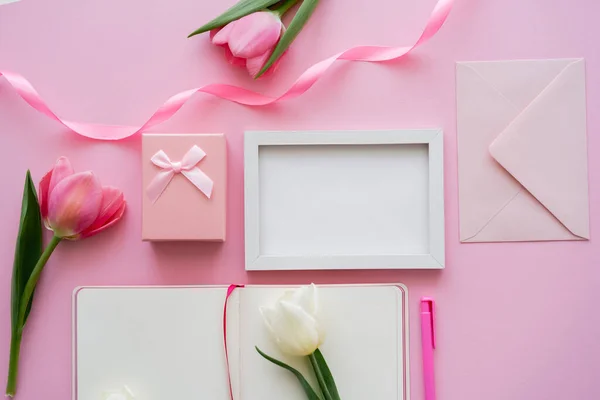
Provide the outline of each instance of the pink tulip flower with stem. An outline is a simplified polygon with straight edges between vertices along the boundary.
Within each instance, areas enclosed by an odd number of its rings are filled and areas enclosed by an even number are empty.
[[[230,64],[246,68],[249,74],[256,79],[266,74],[270,74],[275,70],[281,59],[309,19],[320,0],[244,0],[236,4],[221,15],[191,33],[190,37],[210,31],[212,43],[225,48],[225,56]],[[287,29],[283,24],[281,19],[298,1],[302,2]]]
[[[51,255],[61,241],[68,240],[75,241],[94,235],[117,223],[123,216],[126,206],[122,192],[114,187],[103,186],[92,172],[75,173],[67,157],[60,157],[53,169],[42,178],[39,187],[39,204],[38,219],[40,215],[46,228],[53,232],[52,238],[29,273],[19,282],[15,278],[23,278],[23,273],[17,269],[25,267],[16,261],[19,256],[23,258],[18,249],[15,258],[15,267],[13,271],[13,323],[6,395],[13,397],[16,391],[18,365],[22,336],[34,291],[43,269]],[[22,213],[22,224],[18,242],[27,234],[23,232],[23,224],[28,222],[24,210]],[[29,196],[29,201],[36,201],[35,193]],[[35,232],[35,227],[31,227],[29,237]],[[26,205],[24,193],[23,209]]]
[[[285,29],[281,19],[284,14],[299,0],[286,0],[276,9],[256,12],[229,23],[220,29],[211,31],[212,43],[225,48],[225,54],[229,64],[245,67],[252,77],[256,76],[271,55]],[[265,73],[270,75],[277,67],[282,58],[279,58]]]

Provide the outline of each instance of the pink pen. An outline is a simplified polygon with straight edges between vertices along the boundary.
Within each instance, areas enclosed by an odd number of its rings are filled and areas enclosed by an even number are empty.
[[[422,297],[420,306],[422,337],[423,378],[424,380],[425,400],[435,400],[436,398],[434,372],[434,356],[433,351],[435,347],[434,318],[434,301],[432,298]]]

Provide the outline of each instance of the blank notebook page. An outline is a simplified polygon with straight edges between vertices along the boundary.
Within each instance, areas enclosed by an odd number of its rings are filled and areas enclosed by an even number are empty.
[[[102,391],[119,389],[125,384],[133,390],[137,400],[202,399],[228,399],[229,393],[226,378],[222,328],[224,288],[141,288],[84,288],[77,293],[75,372],[76,400],[102,400]]]
[[[321,350],[334,376],[341,398],[345,400],[396,400],[405,399],[404,392],[405,362],[403,320],[403,299],[401,290],[394,286],[320,286],[318,291],[322,322],[327,335]],[[282,355],[270,338],[259,311],[260,306],[273,303],[284,292],[284,288],[250,287],[240,292],[240,357],[241,363],[240,400],[305,400],[306,396],[293,375],[263,359],[254,349],[255,345],[268,354],[287,363],[300,371],[318,389],[307,359]]]

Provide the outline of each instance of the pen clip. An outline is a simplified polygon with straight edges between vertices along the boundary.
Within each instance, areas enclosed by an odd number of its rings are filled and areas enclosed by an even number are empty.
[[[421,313],[428,313],[430,318],[432,345],[433,349],[437,348],[436,347],[435,330],[435,302],[432,298],[424,297],[421,300]]]

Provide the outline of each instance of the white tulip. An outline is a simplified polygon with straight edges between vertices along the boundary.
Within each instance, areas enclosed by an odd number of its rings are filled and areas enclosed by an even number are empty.
[[[110,391],[104,392],[103,399],[106,400],[133,400],[134,396],[131,390],[127,386],[123,386],[123,388],[119,390]]]
[[[324,332],[318,318],[318,306],[317,289],[315,285],[311,285],[288,291],[272,306],[259,308],[267,327],[281,351],[287,354],[297,356],[306,356],[312,354],[324,341]]]

